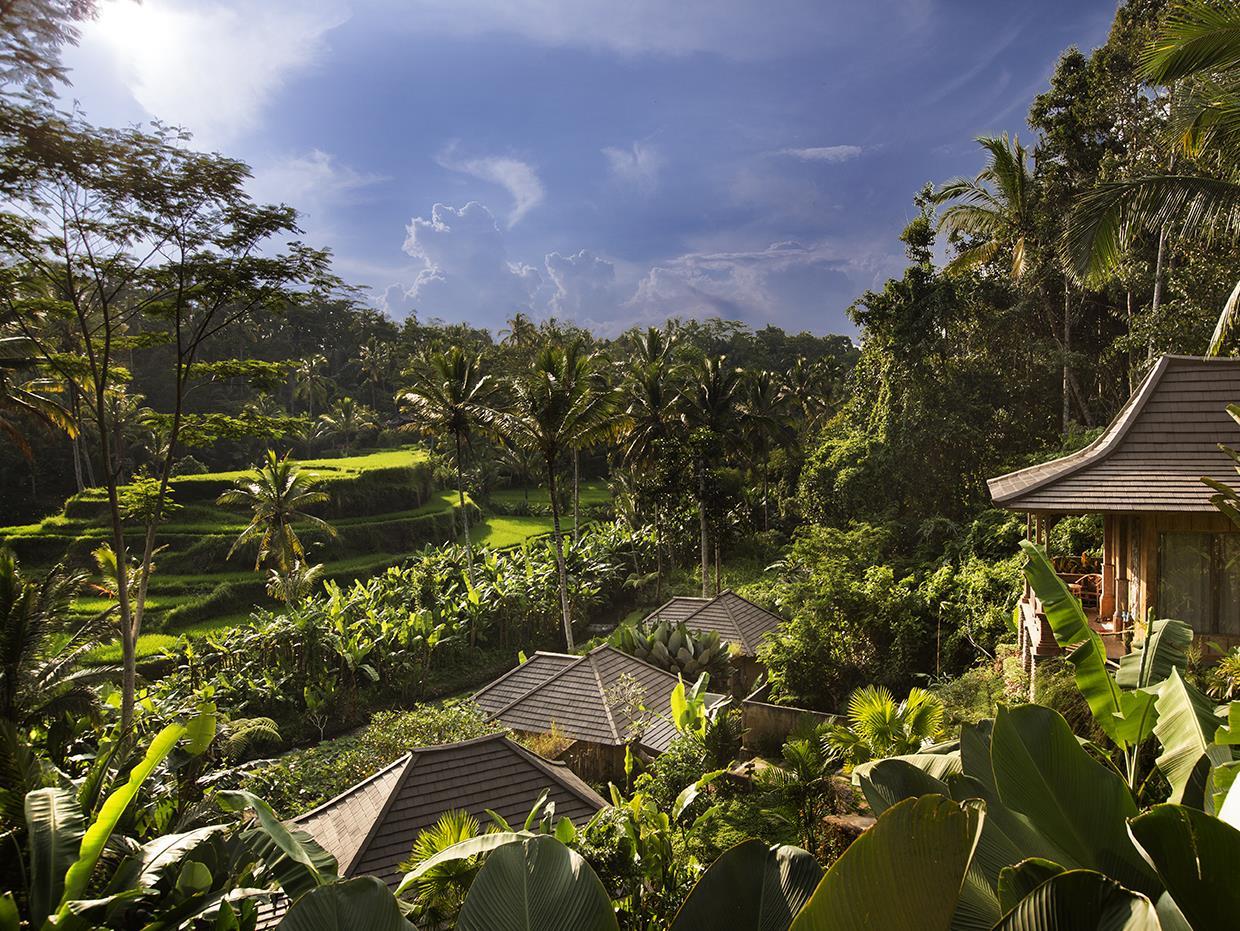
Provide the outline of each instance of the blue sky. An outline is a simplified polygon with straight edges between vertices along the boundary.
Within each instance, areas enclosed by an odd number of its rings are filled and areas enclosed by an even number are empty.
[[[190,128],[199,144],[244,159],[254,167],[254,196],[289,203],[303,211],[308,242],[333,248],[338,272],[398,319],[410,312],[497,329],[517,309],[576,320],[606,333],[673,315],[723,317],[818,332],[852,332],[844,310],[858,295],[904,267],[899,232],[912,213],[912,196],[923,183],[977,171],[976,135],[994,131],[1028,132],[1023,117],[1064,47],[1092,48],[1106,39],[1114,0],[602,0],[254,0],[248,1],[104,0],[101,16],[67,57],[75,84],[69,93],[95,122],[113,125],[157,118]]]

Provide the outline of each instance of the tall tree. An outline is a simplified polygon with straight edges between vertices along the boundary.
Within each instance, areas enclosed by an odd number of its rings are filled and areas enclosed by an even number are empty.
[[[717,464],[726,457],[727,439],[737,422],[739,394],[742,370],[730,364],[726,356],[705,356],[690,374],[687,387],[681,392],[679,402],[682,421],[691,432],[700,526],[700,536],[702,597],[707,597],[709,589],[709,535],[710,509],[712,502],[712,478]]]
[[[544,345],[535,357],[529,372],[516,377],[510,383],[511,402],[502,409],[490,411],[488,421],[498,433],[536,452],[542,461],[550,497],[553,522],[553,538],[565,641],[569,650],[575,649],[561,521],[558,471],[564,454],[609,430],[608,416],[612,408],[610,395],[599,390],[593,366],[582,344],[575,340],[566,344],[551,341]]]
[[[761,482],[763,530],[769,530],[769,471],[771,454],[778,445],[787,441],[789,432],[788,397],[776,376],[767,370],[749,373],[742,383],[739,409],[741,422],[746,439],[746,447],[752,465]]]
[[[496,388],[495,382],[483,369],[481,353],[469,355],[457,346],[443,352],[430,353],[413,371],[413,384],[398,395],[398,403],[413,419],[412,426],[428,436],[450,435],[454,441],[458,499],[471,584],[474,580],[474,559],[464,487],[464,463],[465,451],[475,428],[485,419]]]
[[[288,307],[320,288],[334,287],[326,254],[287,239],[297,233],[295,212],[289,207],[254,205],[245,190],[249,168],[231,158],[189,150],[186,135],[157,125],[152,131],[99,129],[74,116],[51,115],[37,108],[0,107],[0,160],[6,165],[5,188],[14,211],[0,216],[0,245],[12,262],[1,272],[0,305],[6,318],[33,344],[43,364],[65,381],[81,386],[84,413],[94,420],[119,574],[118,593],[122,656],[122,727],[127,732],[132,721],[136,678],[136,645],[141,629],[159,513],[146,529],[136,579],[130,579],[119,493],[125,467],[116,444],[116,422],[109,398],[127,380],[129,360],[153,352],[172,387],[166,409],[158,413],[160,443],[154,469],[163,501],[184,433],[201,443],[222,435],[244,435],[252,428],[236,419],[186,413],[184,397],[196,378],[217,363],[201,359],[213,339],[264,310]],[[65,332],[71,340],[72,352],[64,352]]]

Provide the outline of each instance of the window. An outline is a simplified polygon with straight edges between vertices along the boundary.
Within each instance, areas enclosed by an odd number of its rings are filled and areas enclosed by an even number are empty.
[[[1198,632],[1240,635],[1240,534],[1213,534],[1201,532],[1167,532],[1160,535],[1157,617],[1184,620]]]

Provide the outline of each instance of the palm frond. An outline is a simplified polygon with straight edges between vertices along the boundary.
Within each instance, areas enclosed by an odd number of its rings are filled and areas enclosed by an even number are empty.
[[[1154,82],[1166,85],[1186,77],[1208,71],[1225,71],[1240,66],[1240,8],[1232,4],[1219,5],[1205,0],[1182,0],[1169,14],[1158,36],[1142,56],[1142,65],[1148,78]]]

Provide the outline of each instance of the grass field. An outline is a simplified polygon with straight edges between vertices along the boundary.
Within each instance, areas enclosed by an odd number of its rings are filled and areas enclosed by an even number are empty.
[[[551,532],[553,526],[551,517],[523,516],[493,516],[487,518],[482,525],[471,528],[471,539],[477,544],[497,548],[502,548],[519,544],[531,537]]]

